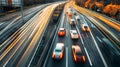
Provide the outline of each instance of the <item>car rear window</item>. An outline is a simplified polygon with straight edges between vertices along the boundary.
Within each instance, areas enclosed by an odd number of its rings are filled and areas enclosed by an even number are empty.
[[[76,33],[78,32],[73,32],[74,35],[78,34]]]
[[[82,56],[83,55],[79,52],[76,52],[77,57],[78,56]]]
[[[60,32],[63,32],[65,30],[60,30]]]
[[[61,50],[57,49],[56,48],[55,52],[61,52]]]
[[[86,26],[84,26],[84,28],[89,28]]]

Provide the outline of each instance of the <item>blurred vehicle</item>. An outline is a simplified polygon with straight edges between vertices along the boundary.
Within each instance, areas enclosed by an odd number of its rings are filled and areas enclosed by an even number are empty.
[[[72,25],[76,25],[75,19],[70,19],[70,23],[71,27]]]
[[[80,21],[80,17],[78,15],[74,17],[77,19],[75,20]]]
[[[73,57],[75,62],[85,62],[86,61],[85,57],[82,52],[80,46],[76,45],[75,45],[73,46],[72,47],[72,51]]]
[[[78,14],[74,11],[73,14],[76,15]]]
[[[64,28],[59,28],[58,35],[59,36],[65,36],[66,34],[66,29]]]
[[[70,35],[72,39],[78,39],[79,37],[79,35],[76,30],[70,30]]]
[[[90,30],[87,24],[83,23],[85,24],[82,24],[82,30],[85,31],[90,31]]]
[[[52,58],[55,59],[59,59],[59,60],[63,58],[64,50],[64,43],[57,43],[55,48],[54,49],[54,50],[52,54]]]
[[[70,7],[66,13],[69,18],[72,18],[72,9]]]

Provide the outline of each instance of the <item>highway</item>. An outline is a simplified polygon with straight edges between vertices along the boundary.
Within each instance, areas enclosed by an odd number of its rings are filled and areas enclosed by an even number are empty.
[[[112,57],[116,58],[111,54],[112,50],[111,48],[106,46],[102,40],[104,38],[108,39],[91,23],[91,21],[87,19],[87,18],[82,15],[78,13],[77,15],[79,15],[81,21],[77,21],[76,19],[77,25],[75,27],[71,27],[69,23],[70,21],[68,17],[66,16],[65,11],[62,16],[61,21],[59,23],[58,29],[62,27],[66,29],[66,36],[64,37],[63,38],[58,36],[57,33],[58,30],[57,30],[52,43],[46,59],[46,62],[45,62],[43,67],[57,67],[55,66],[60,67],[81,67],[79,66],[86,67],[91,67],[89,66],[98,67],[110,67],[117,66],[119,65],[114,64],[113,59],[110,57]],[[73,61],[72,51],[71,48],[72,50],[72,45],[78,45],[80,46],[82,50],[85,55],[86,59],[86,62],[83,64],[78,64]],[[65,47],[64,56],[62,60],[58,61],[52,59],[52,53],[56,45],[56,43],[64,43],[65,45]],[[70,30],[77,30],[78,34],[79,32],[80,38],[77,40],[72,40],[70,36]],[[86,32],[82,31],[81,24],[84,24],[82,23],[86,23],[88,24],[91,31],[90,32]],[[72,18],[75,18],[75,16],[72,16]],[[119,51],[118,53],[120,54]],[[120,57],[119,55],[118,57]],[[110,56],[107,56],[108,55]]]
[[[48,8],[43,9],[40,11],[32,18],[21,27],[9,38],[4,42],[1,44],[0,57],[0,66],[25,66],[30,64],[32,59],[30,58],[34,57],[34,55],[33,53],[35,53],[32,51],[38,50],[34,48],[38,47],[39,44],[38,44],[40,37],[41,35],[42,37],[42,32],[40,31],[44,31],[44,27],[45,29],[48,24],[47,22],[49,22],[47,21],[49,20],[53,10],[60,4],[62,4],[58,2],[58,4],[54,4],[50,6],[46,7]],[[20,65],[22,64],[20,63],[26,63],[24,64]],[[47,10],[50,9],[52,10]],[[47,20],[44,19],[49,19]],[[28,63],[25,62],[27,61]],[[33,54],[32,56],[31,54],[32,54]],[[42,19],[39,19],[40,18]],[[28,57],[29,56],[31,57]]]
[[[119,32],[120,25],[118,20],[116,23],[116,20],[110,18],[103,15],[87,9],[80,7],[79,7],[72,2],[65,2],[60,1],[52,4],[47,4],[26,10],[25,15],[30,15],[23,18],[27,20],[22,23],[22,18],[21,18],[16,22],[11,22],[14,20],[9,20],[9,24],[2,30],[0,32],[0,39],[1,37],[0,44],[0,67],[119,67],[120,65],[120,61],[119,63],[120,57],[120,30]],[[86,59],[84,63],[76,63],[74,60],[72,53],[72,46],[74,45],[78,45],[81,49],[82,52]],[[54,50],[57,43],[64,43],[64,50],[63,57],[61,60],[53,59],[52,56]],[[76,39],[72,39],[70,34],[70,30],[76,30],[80,38]],[[66,35],[63,37],[58,36],[59,27],[60,28],[65,28],[66,30]],[[82,25],[85,24],[88,26],[89,31],[83,31]],[[75,19],[76,24],[72,27],[70,24],[71,19]],[[80,20],[77,20],[76,17],[80,17]],[[57,12],[57,16],[54,16],[55,12]],[[4,26],[4,23],[1,23],[1,26]],[[55,17],[59,18],[56,21]],[[12,33],[10,31],[14,30]],[[14,28],[19,27],[16,29]],[[113,26],[110,25],[113,24]],[[13,14],[14,15],[17,13]]]

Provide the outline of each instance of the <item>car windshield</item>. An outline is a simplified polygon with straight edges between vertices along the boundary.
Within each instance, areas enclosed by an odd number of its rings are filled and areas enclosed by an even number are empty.
[[[74,21],[71,22],[74,23]]]
[[[57,49],[56,48],[55,52],[61,52],[61,50]]]
[[[79,56],[83,55],[79,52],[76,52],[77,57],[78,56]]]
[[[64,30],[60,30],[60,32],[64,32]]]
[[[78,33],[74,32],[73,31],[73,35],[76,35]]]
[[[86,26],[84,26],[84,28],[89,28]]]

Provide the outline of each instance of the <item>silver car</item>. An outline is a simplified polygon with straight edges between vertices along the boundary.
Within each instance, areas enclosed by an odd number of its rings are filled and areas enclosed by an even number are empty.
[[[64,51],[64,43],[57,43],[55,48],[52,54],[52,58],[55,59],[62,59],[64,54],[63,55]]]

